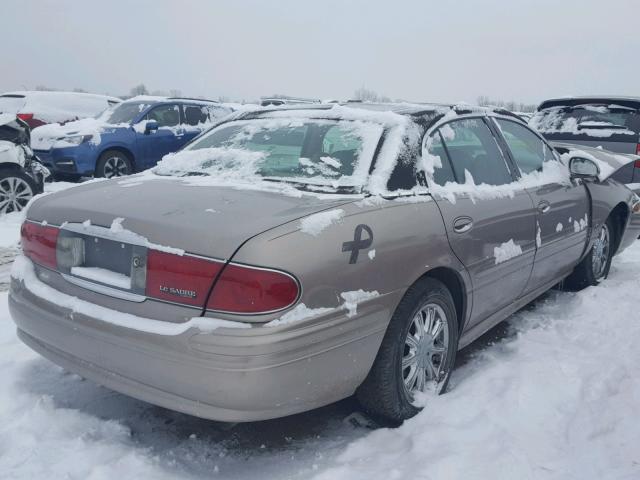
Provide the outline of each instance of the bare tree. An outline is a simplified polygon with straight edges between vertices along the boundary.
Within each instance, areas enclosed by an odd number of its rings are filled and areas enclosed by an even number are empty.
[[[387,96],[381,95],[374,91],[367,88],[364,85],[354,91],[354,99],[365,102],[373,102],[390,103],[391,99]]]
[[[139,84],[131,89],[130,92],[131,96],[146,95],[150,94],[149,93],[149,92],[144,84]]]

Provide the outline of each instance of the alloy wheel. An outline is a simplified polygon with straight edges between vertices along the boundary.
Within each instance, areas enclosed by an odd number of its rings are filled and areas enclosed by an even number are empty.
[[[409,398],[413,398],[414,393],[419,392],[431,391],[438,394],[441,390],[446,373],[445,368],[448,351],[449,337],[449,328],[445,312],[440,306],[434,303],[428,303],[418,309],[412,320],[406,335],[401,368],[404,387]]]
[[[7,177],[0,180],[0,214],[8,213],[16,211],[21,211],[33,197],[34,193],[30,185],[24,180],[18,177]]]
[[[124,176],[129,174],[129,170],[126,160],[118,156],[114,156],[107,159],[104,164],[104,178],[110,178]]]
[[[598,280],[604,276],[606,271],[610,249],[610,235],[608,226],[604,223],[594,244],[592,254],[592,265],[594,277]]]

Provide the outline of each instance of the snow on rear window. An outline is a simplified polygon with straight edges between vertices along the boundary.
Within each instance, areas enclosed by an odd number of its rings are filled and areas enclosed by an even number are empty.
[[[181,152],[164,157],[155,170],[155,174],[179,176],[198,175],[236,177],[286,181],[304,184],[335,187],[351,187],[362,186],[366,180],[371,162],[379,139],[384,127],[378,123],[355,120],[310,119],[290,117],[231,121],[213,130]]]
[[[552,107],[537,112],[528,123],[543,134],[563,134],[582,135],[603,138],[610,137],[614,135],[637,135],[640,130],[638,114],[633,110],[613,105],[580,105],[573,107]]]

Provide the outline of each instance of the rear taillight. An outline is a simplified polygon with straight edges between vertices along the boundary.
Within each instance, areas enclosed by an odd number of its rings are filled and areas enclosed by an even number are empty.
[[[300,288],[296,279],[287,273],[275,270],[236,264],[227,264],[223,262],[190,255],[178,255],[148,248],[146,258],[146,269],[142,275],[140,286],[144,285],[145,295],[151,298],[203,308],[215,311],[240,314],[258,314],[282,310],[294,304],[300,295]],[[59,236],[59,228],[26,221],[21,228],[23,253],[35,263],[53,269],[60,268],[64,270],[83,265],[85,255],[84,242],[76,237]],[[215,287],[210,291],[215,280]]]
[[[203,307],[212,284],[224,264],[223,263],[186,255],[178,255],[155,250],[148,250],[147,257],[146,286],[146,296],[168,301]]]
[[[17,117],[26,122],[28,122],[33,119],[34,115],[33,113],[19,113],[18,112]]]
[[[640,168],[640,160],[636,160],[634,163],[635,168]]]
[[[292,305],[297,299],[299,295],[299,284],[291,275],[278,271],[234,264],[229,264],[225,268],[217,282],[207,304],[207,309],[217,311],[244,314],[257,314],[280,310]]]
[[[638,145],[637,143],[636,150],[636,155],[640,155],[640,142]],[[636,166],[638,166],[638,161],[636,161]]]
[[[29,222],[23,222],[21,229],[21,243],[24,254],[35,263],[53,269],[57,268],[56,251],[56,247],[59,230],[58,228]]]

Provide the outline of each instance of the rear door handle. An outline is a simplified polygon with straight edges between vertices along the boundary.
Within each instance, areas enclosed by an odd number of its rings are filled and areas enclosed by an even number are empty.
[[[468,217],[457,217],[453,223],[453,230],[457,233],[464,233],[470,231],[473,226],[473,222],[472,218]]]
[[[538,209],[540,213],[545,214],[551,210],[551,206],[549,202],[544,200],[542,201],[540,201],[538,205]]]

